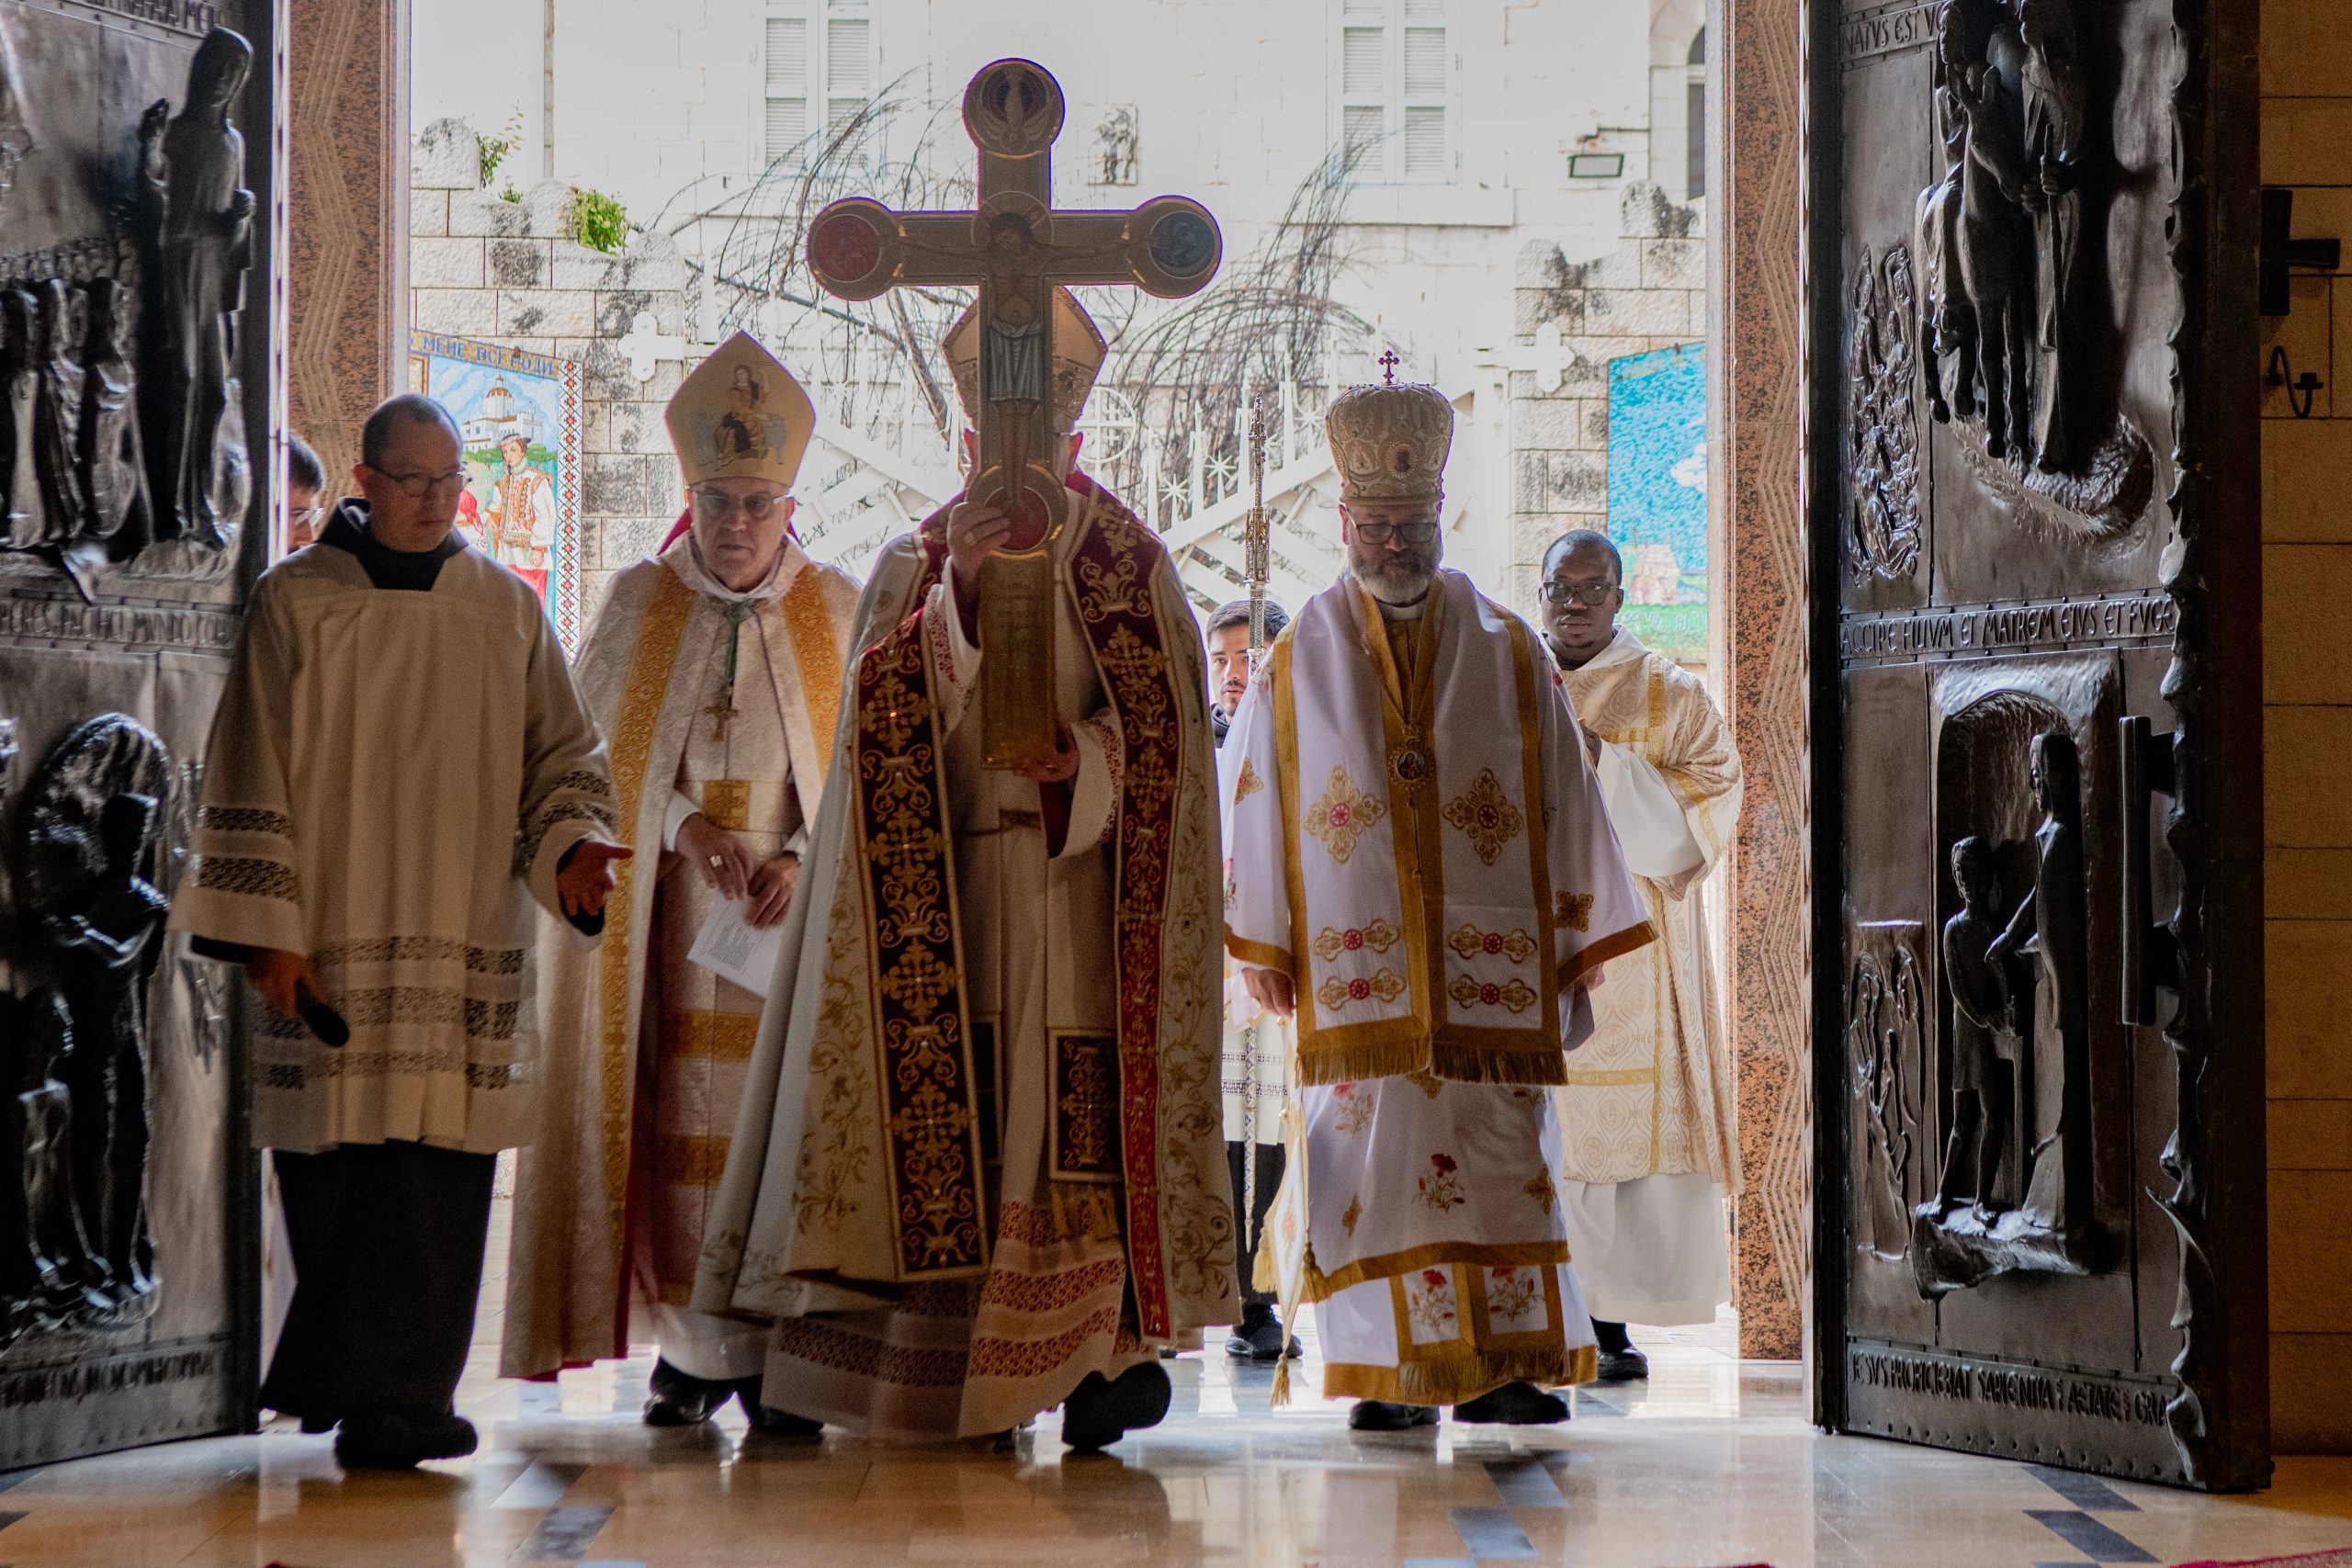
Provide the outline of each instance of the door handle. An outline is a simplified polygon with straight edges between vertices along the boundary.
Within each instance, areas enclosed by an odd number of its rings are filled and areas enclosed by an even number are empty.
[[[2122,796],[2122,919],[2120,947],[2120,1021],[2131,1027],[2160,1025],[2159,989],[2177,990],[2180,979],[2177,948],[2170,929],[2154,919],[2151,862],[2152,798],[2156,795],[2173,795],[2177,785],[2171,732],[2155,733],[2147,716],[2129,715],[2118,719]]]

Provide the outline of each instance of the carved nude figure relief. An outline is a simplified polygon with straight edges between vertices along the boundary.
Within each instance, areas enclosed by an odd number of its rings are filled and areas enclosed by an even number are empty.
[[[1966,1206],[1980,1223],[1993,1218],[2006,1191],[2003,1183],[2018,1081],[2023,1076],[2016,999],[2002,962],[1992,951],[2005,930],[1999,917],[1997,873],[1992,848],[1984,839],[1971,835],[1951,847],[1951,870],[1962,899],[1962,909],[1945,923],[1941,944],[1945,976],[1952,998],[1951,1077],[1952,1120],[1933,1218]]]
[[[40,391],[40,376],[37,358],[39,310],[33,296],[21,288],[0,288],[0,459],[6,465],[6,546],[17,549],[34,548],[49,537],[37,457],[37,411]]]

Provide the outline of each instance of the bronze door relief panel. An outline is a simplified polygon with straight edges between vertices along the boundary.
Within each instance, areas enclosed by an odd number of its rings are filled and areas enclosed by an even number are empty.
[[[0,0],[0,1468],[251,1425],[258,1349],[257,1166],[247,1145],[243,1040],[232,976],[164,931],[171,897],[186,869],[208,729],[266,532],[273,373],[266,331],[278,285],[273,205],[273,6],[264,3],[157,6],[119,0]]]
[[[2253,220],[2251,38],[2199,0],[1937,0],[1826,9],[1814,62],[1810,515],[1815,584],[1816,1402],[1829,1427],[2213,1488],[2258,1484],[2267,1472],[2260,1106],[2258,650],[2215,637],[2216,616],[2258,615],[2258,584],[2221,543],[2254,553],[2253,434],[2231,423],[2254,406],[2252,302],[2222,235]]]

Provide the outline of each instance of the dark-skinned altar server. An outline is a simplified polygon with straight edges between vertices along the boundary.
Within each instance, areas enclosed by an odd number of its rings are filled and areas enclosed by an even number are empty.
[[[752,931],[784,921],[833,752],[842,674],[858,585],[844,573],[809,560],[791,530],[792,486],[814,428],[815,410],[801,386],[752,337],[740,333],[701,363],[672,400],[665,417],[690,502],[687,532],[618,575],[582,648],[575,677],[609,742],[622,821],[642,858],[614,894],[612,929],[594,951],[547,927],[542,994],[552,1036],[571,1045],[549,1061],[547,1128],[520,1157],[502,1373],[525,1378],[627,1353],[632,1304],[660,1348],[643,1417],[650,1426],[696,1425],[737,1397],[756,1427],[790,1432],[797,1423],[758,1404],[764,1325],[692,1311],[688,1303],[758,1022],[761,995],[689,957],[707,922],[730,907]]]
[[[594,933],[621,849],[605,747],[538,599],[527,585],[452,532],[463,473],[458,426],[437,402],[405,395],[381,404],[365,423],[356,497],[333,510],[318,538],[261,576],[213,726],[191,874],[176,898],[172,919],[209,956],[241,960],[267,1010],[253,1029],[252,1135],[274,1155],[298,1285],[259,1402],[320,1431],[340,1425],[336,1452],[345,1465],[398,1467],[472,1452],[476,1433],[451,1405],[473,1329],[497,1152],[530,1142],[538,1130],[543,1056],[533,1008],[535,908]],[[330,1047],[297,1017],[305,995],[340,1012],[349,1041]]]
[[[1447,1404],[1464,1421],[1534,1424],[1566,1418],[1566,1402],[1541,1387],[1589,1380],[1596,1359],[1555,1184],[1558,1134],[1549,1094],[1592,1029],[1589,992],[1603,964],[1652,941],[1557,675],[1533,628],[1442,568],[1442,473],[1453,426],[1450,404],[1430,386],[1376,385],[1343,393],[1326,417],[1340,491],[1346,574],[1306,604],[1252,680],[1225,750],[1240,750],[1229,806],[1228,949],[1261,1005],[1296,1017],[1298,1092],[1288,1171],[1261,1259],[1283,1285],[1286,1309],[1315,1303],[1325,1360],[1323,1393],[1357,1398],[1351,1427],[1381,1431],[1433,1424]]]
[[[1621,556],[1603,534],[1583,529],[1564,535],[1547,550],[1542,588],[1546,639],[1584,728],[1611,818],[1659,941],[1613,968],[1611,983],[1596,996],[1596,1030],[1555,1095],[1563,1126],[1562,1194],[1581,1280],[1596,1320],[1600,1382],[1646,1378],[1647,1359],[1629,1340],[1626,1323],[1669,1325],[1710,1323],[1731,1294],[1725,1198],[1739,1191],[1731,1059],[1706,955],[1702,885],[1728,843],[1740,810],[1743,772],[1726,726],[1700,681],[1615,621],[1624,601]]]
[[[977,570],[1009,528],[1000,508],[967,494],[886,548],[860,604],[836,756],[761,1031],[695,1305],[776,1320],[763,1399],[775,1408],[874,1435],[943,1438],[1003,1432],[1061,1403],[1063,1440],[1091,1450],[1162,1418],[1170,1391],[1157,1351],[1233,1318],[1236,1272],[1218,1105],[1217,819],[1200,632],[1158,538],[1095,483],[1069,474],[1074,519],[1050,545],[1057,570],[1051,699],[1065,728],[1055,761],[1023,773],[983,768]],[[1051,415],[1069,434],[1103,355],[1102,342],[1072,298],[1057,289],[1051,329]],[[945,344],[968,418],[977,411],[979,326],[969,312]]]

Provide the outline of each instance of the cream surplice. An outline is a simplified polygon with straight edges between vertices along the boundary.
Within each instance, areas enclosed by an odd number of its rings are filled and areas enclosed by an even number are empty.
[[[1111,1375],[1233,1315],[1235,1276],[1217,1109],[1216,822],[1200,635],[1158,540],[1107,495],[1076,479],[1077,515],[1057,542],[1053,698],[1080,755],[1078,775],[1053,803],[1020,775],[982,767],[978,664],[947,575],[942,516],[886,548],[860,604],[832,773],[762,1024],[694,1304],[776,1321],[763,1399],[775,1407],[875,1435],[938,1438],[1001,1431],[1063,1400],[1090,1371]]]
[[[627,1353],[630,1300],[646,1309],[666,1360],[692,1376],[718,1382],[757,1375],[765,1350],[761,1326],[694,1314],[687,1304],[757,1026],[761,998],[686,959],[698,932],[723,899],[674,850],[680,825],[695,811],[739,840],[755,864],[797,845],[804,823],[814,818],[831,757],[846,645],[858,587],[845,573],[811,561],[789,536],[771,575],[750,591],[731,591],[707,570],[691,534],[618,574],[582,650],[576,679],[611,739],[614,776],[636,858],[608,902],[608,931],[598,951],[543,922],[542,1006],[554,1037],[571,1045],[549,1063],[548,1128],[519,1165],[502,1373],[523,1378]]]
[[[1456,1404],[1516,1380],[1566,1383],[1591,1376],[1594,1350],[1551,1178],[1557,1143],[1546,1092],[1589,1027],[1593,971],[1651,940],[1555,674],[1530,629],[1453,571],[1441,571],[1419,605],[1385,607],[1348,579],[1310,600],[1252,682],[1227,744],[1242,751],[1232,791],[1227,950],[1238,962],[1291,975],[1298,1007],[1297,1097],[1284,1192],[1269,1224],[1260,1283],[1283,1282],[1287,1308],[1316,1303],[1326,1354],[1324,1393],[1423,1404]]]
[[[1555,1093],[1563,1124],[1562,1192],[1582,1280],[1597,1314],[1607,1320],[1666,1325],[1710,1321],[1731,1292],[1724,1198],[1739,1190],[1731,1064],[1706,953],[1702,885],[1730,840],[1741,807],[1742,769],[1724,724],[1699,681],[1621,626],[1606,649],[1563,677],[1582,723],[1601,739],[1598,777],[1623,852],[1660,941],[1612,966],[1611,983],[1596,994],[1595,1031]]]
[[[556,878],[562,857],[582,839],[613,831],[613,793],[600,736],[570,677],[560,641],[530,589],[475,548],[449,553],[425,592],[379,590],[353,551],[319,543],[290,556],[262,576],[213,727],[191,875],[175,901],[171,926],[219,942],[307,954],[352,1032],[344,1048],[325,1047],[299,1021],[254,1010],[253,1135],[256,1146],[308,1154],[345,1145],[409,1142],[487,1154],[530,1142],[537,1131],[543,1054],[532,1004],[534,906],[560,917]],[[346,502],[336,525],[366,516]]]

